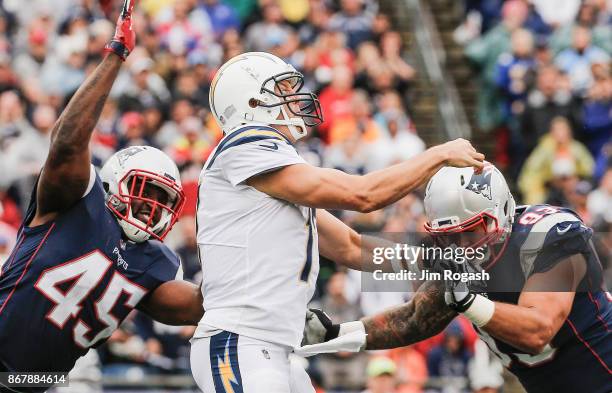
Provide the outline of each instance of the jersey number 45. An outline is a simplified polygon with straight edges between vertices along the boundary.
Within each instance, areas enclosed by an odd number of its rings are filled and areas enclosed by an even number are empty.
[[[112,263],[101,251],[97,250],[76,259],[45,270],[41,275],[36,283],[35,288],[56,305],[46,314],[46,319],[62,330],[67,321],[72,318],[78,318],[73,330],[73,339],[76,344],[84,348],[89,348],[101,340],[109,337],[118,326],[120,322],[116,317],[112,315],[112,311],[123,292],[127,295],[124,305],[130,308],[135,307],[147,291],[138,285],[131,282],[116,270],[106,289],[93,305],[97,319],[107,326],[96,333],[92,332],[90,327],[79,317],[83,303],[92,291],[101,281]],[[63,291],[58,288],[59,285],[69,281],[74,281],[68,290]],[[89,333],[93,337],[91,340],[86,337]]]

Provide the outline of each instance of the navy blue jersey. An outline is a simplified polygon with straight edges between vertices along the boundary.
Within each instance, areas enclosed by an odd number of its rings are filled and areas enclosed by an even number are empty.
[[[526,280],[533,274],[547,271],[569,256],[579,254],[584,256],[587,264],[586,273],[576,293],[571,312],[558,333],[540,355],[531,355],[489,335],[484,331],[477,329],[480,336],[489,347],[518,378],[529,393],[573,393],[577,392],[612,393],[612,336],[609,329],[612,325],[612,304],[609,295],[603,287],[601,265],[592,244],[592,230],[584,225],[577,215],[568,209],[546,205],[535,205],[518,209],[512,231],[503,255],[489,271],[491,279],[488,285],[496,290],[488,293],[490,299],[517,305],[521,290]]]
[[[89,348],[98,346],[106,340],[133,308],[150,292],[161,284],[176,277],[180,264],[178,257],[159,241],[150,241],[138,244],[123,240],[121,229],[115,217],[105,205],[105,196],[100,179],[97,175],[91,191],[70,209],[51,222],[35,227],[25,226],[34,216],[36,208],[35,191],[23,225],[19,232],[15,249],[2,267],[0,279],[0,366],[12,371],[69,371],[79,357],[85,354]]]

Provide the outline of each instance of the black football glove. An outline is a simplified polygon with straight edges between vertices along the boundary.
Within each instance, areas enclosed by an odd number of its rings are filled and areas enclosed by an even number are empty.
[[[340,324],[334,324],[329,316],[319,309],[308,309],[306,316],[306,321],[301,346],[317,344],[331,340],[338,337],[340,328]]]
[[[472,304],[477,294],[486,290],[486,282],[472,280],[464,281],[449,279],[445,279],[445,302],[449,307],[459,313],[466,311]],[[482,267],[476,264],[466,261],[462,263],[458,263],[454,260],[446,258],[431,261],[430,265],[433,271],[440,273],[444,277],[445,271],[449,271],[453,274],[460,274],[479,273],[483,271]]]

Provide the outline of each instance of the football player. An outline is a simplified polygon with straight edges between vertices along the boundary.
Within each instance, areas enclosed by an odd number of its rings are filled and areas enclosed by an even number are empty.
[[[203,314],[199,288],[181,279],[180,259],[161,242],[177,220],[185,200],[176,165],[162,152],[151,147],[136,146],[120,151],[111,157],[98,175],[90,162],[89,141],[107,96],[125,58],[134,47],[135,40],[131,15],[133,3],[127,0],[118,22],[114,37],[107,47],[107,55],[71,99],[52,131],[50,151],[35,188],[13,251],[0,272],[0,371],[20,372],[35,371],[68,372],[80,356],[103,343],[135,307],[160,321],[169,324],[196,324]]]
[[[487,292],[475,290],[473,286],[459,281],[430,281],[423,284],[410,302],[361,321],[368,335],[362,344],[362,349],[385,349],[408,345],[438,334],[459,312],[471,320],[479,336],[500,359],[506,367],[516,375],[529,393],[606,393],[612,391],[612,336],[609,328],[612,324],[612,300],[603,283],[602,268],[592,243],[592,232],[572,210],[548,205],[521,206],[517,208],[503,176],[495,167],[489,166],[479,175],[471,169],[443,168],[431,180],[426,189],[425,205],[428,222],[425,229],[442,243],[477,244],[465,240],[469,233],[477,234],[478,242],[487,249],[486,256],[476,268],[485,270],[490,276]],[[332,339],[343,333],[342,325],[335,325],[319,310],[314,310],[307,325],[306,345]],[[454,272],[465,271],[465,264],[451,263],[443,266]]]
[[[482,167],[483,156],[463,139],[434,147],[406,162],[363,176],[353,176],[336,170],[319,168],[307,164],[294,148],[294,143],[306,135],[308,127],[319,125],[323,120],[319,101],[313,93],[301,91],[303,76],[280,58],[266,53],[244,53],[230,60],[219,69],[211,85],[210,108],[225,135],[207,161],[200,175],[197,237],[203,272],[203,294],[206,313],[197,328],[192,345],[191,365],[197,384],[205,392],[265,392],[314,391],[303,370],[290,370],[288,355],[301,341],[307,304],[313,293],[319,268],[319,253],[343,265],[361,270],[361,247],[369,249],[360,236],[324,209],[343,209],[367,212],[382,208],[402,198],[425,181],[444,165]]]

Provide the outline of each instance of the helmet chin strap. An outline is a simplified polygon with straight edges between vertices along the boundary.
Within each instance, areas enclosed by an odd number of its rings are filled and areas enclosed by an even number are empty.
[[[287,126],[292,137],[296,141],[306,136],[307,134],[307,128],[302,118],[293,118],[289,117],[285,109],[282,105],[280,109],[283,115],[283,119],[275,120],[273,124]]]

